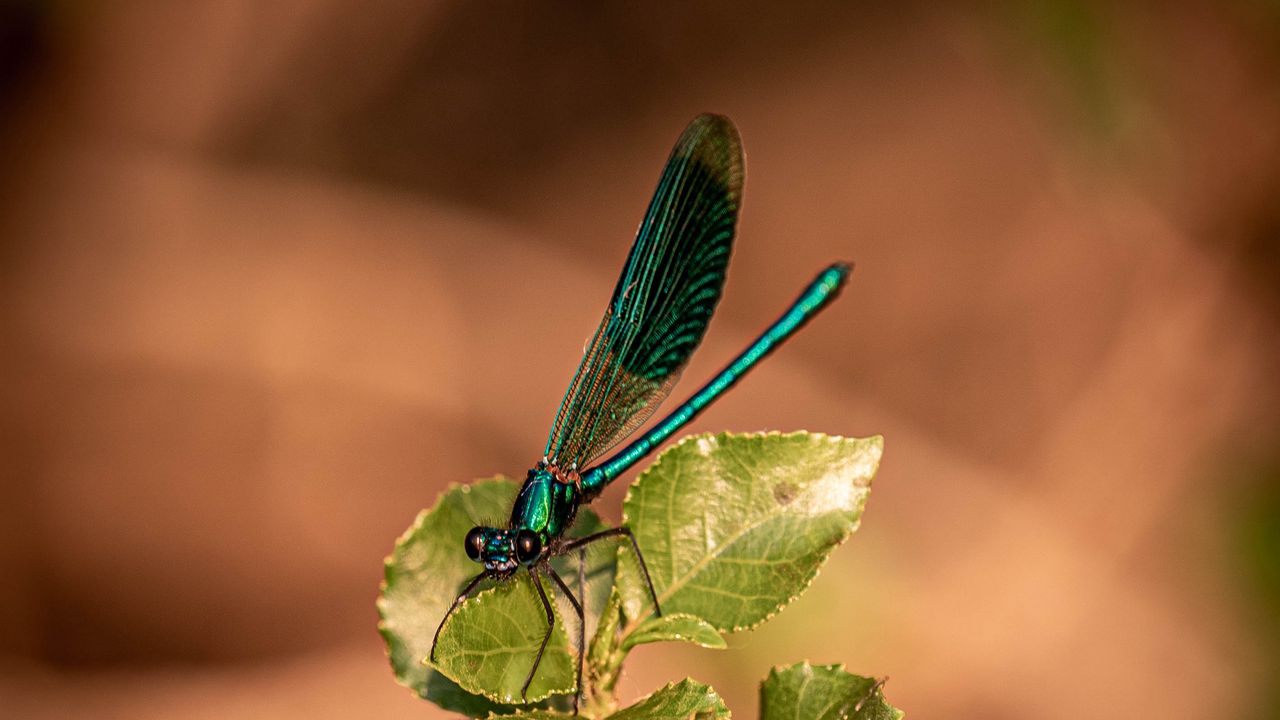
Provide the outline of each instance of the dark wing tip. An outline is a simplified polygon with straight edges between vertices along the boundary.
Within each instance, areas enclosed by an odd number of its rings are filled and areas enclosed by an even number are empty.
[[[742,197],[744,160],[740,136],[732,121],[721,115],[703,114],[693,119],[680,135],[663,170],[613,294],[608,309],[560,405],[545,453],[561,464],[587,464],[636,429],[666,397],[688,358],[701,340],[720,297]]]
[[[735,207],[740,202],[745,170],[745,163],[741,137],[734,123],[727,116],[705,113],[694,118],[685,129],[678,140],[672,154],[672,159],[683,157],[693,158],[724,185]]]
[[[696,127],[711,128],[715,128],[722,133],[729,134],[736,136],[738,134],[736,127],[731,119],[724,115],[709,112],[697,115],[689,124],[688,130]]]

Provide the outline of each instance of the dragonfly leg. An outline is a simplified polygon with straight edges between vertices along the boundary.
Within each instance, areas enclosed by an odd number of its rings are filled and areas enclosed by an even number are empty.
[[[430,655],[430,660],[434,663],[437,642],[444,624],[450,615],[464,602],[476,585],[490,575],[488,571],[483,571],[469,581],[462,591],[456,598],[440,622],[434,634]]]
[[[530,685],[540,664],[544,651],[553,631],[555,621],[553,609],[540,580],[538,566],[529,567],[529,572],[535,587],[543,604],[548,623],[548,628],[540,645],[532,666],[521,690],[521,697],[527,700],[527,692]]]
[[[635,554],[655,608],[655,614],[660,617],[662,613],[647,565],[633,533],[627,526],[620,526],[572,540],[561,545],[559,549],[559,554],[563,554],[576,549],[582,548],[594,542],[613,537],[623,536],[628,537]]]
[[[570,601],[579,619],[578,630],[578,654],[577,683],[574,698],[574,715],[578,714],[579,701],[583,691],[582,675],[583,669],[583,659],[585,644],[585,615],[582,602],[576,598],[569,587],[550,565],[546,564],[544,568]],[[581,583],[578,592],[583,592]],[[582,576],[580,566],[580,584]]]

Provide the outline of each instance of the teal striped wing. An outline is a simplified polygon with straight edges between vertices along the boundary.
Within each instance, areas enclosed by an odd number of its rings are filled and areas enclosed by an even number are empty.
[[[702,114],[687,127],[671,153],[604,316],[559,407],[544,455],[559,466],[581,468],[628,436],[648,418],[667,395],[703,337],[722,293],[741,200],[744,171],[743,155],[738,131],[726,117]]]

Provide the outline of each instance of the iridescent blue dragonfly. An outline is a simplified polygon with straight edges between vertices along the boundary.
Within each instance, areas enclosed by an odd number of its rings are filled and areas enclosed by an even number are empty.
[[[521,691],[526,698],[556,620],[540,576],[547,576],[565,593],[579,618],[576,710],[581,691],[585,633],[582,603],[548,561],[552,558],[578,552],[578,591],[583,589],[586,546],[610,538],[626,538],[635,554],[657,614],[662,614],[642,551],[630,529],[624,526],[576,538],[565,537],[581,505],[594,499],[610,483],[686,425],[835,298],[852,270],[850,265],[838,262],[821,271],[788,309],[728,365],[686,401],[648,431],[601,462],[592,463],[642,425],[667,396],[704,335],[722,293],[742,196],[744,161],[739,133],[728,118],[710,114],[696,117],[679,138],[666,165],[603,318],[558,409],[542,459],[528,473],[505,527],[474,527],[464,538],[465,553],[484,569],[465,585],[436,630],[430,658],[445,622],[483,579],[509,579],[521,568],[528,570],[546,613],[547,629]]]

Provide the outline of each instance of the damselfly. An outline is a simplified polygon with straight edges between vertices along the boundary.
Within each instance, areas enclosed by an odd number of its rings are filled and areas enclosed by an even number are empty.
[[[541,578],[546,575],[566,596],[579,617],[576,709],[581,692],[585,637],[583,604],[549,562],[554,557],[579,552],[578,591],[582,594],[586,546],[610,538],[628,538],[657,614],[662,612],[636,537],[624,526],[577,538],[565,537],[581,505],[596,498],[608,484],[681,429],[836,297],[852,267],[838,262],[821,271],[797,300],[737,357],[684,403],[638,438],[599,463],[594,462],[644,423],[667,395],[703,337],[722,293],[741,201],[744,167],[740,138],[734,125],[725,117],[702,114],[687,127],[672,151],[605,313],[560,404],[542,459],[528,473],[505,527],[475,527],[465,535],[465,553],[484,569],[466,584],[436,629],[430,657],[446,620],[483,580],[511,578],[521,567],[529,573],[546,613],[547,629],[521,691],[526,696],[556,621]]]

